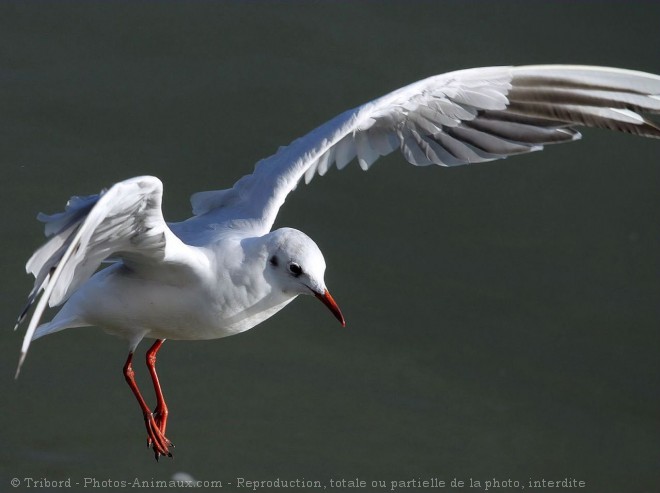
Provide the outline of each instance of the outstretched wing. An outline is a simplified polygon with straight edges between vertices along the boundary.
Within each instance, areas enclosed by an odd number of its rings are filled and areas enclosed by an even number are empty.
[[[83,283],[89,279],[107,257],[120,258],[131,269],[148,278],[162,274],[163,269],[177,269],[193,272],[203,256],[196,249],[185,244],[171,232],[164,220],[161,209],[162,183],[157,177],[143,176],[122,181],[97,195],[82,197],[73,197],[67,204],[65,211],[51,216],[40,214],[39,219],[46,223],[45,232],[49,240],[33,254],[26,265],[27,272],[35,275],[35,284],[28,298],[28,303],[18,319],[16,327],[22,322],[35,300],[42,294],[31,319],[24,339],[21,357],[22,361],[46,305],[55,306],[62,304]]]
[[[537,66],[477,68],[453,72],[424,79],[340,115],[258,163],[253,173],[242,178],[231,189],[196,193],[191,198],[194,214],[210,222],[229,225],[240,219],[242,226],[263,234],[269,231],[285,198],[304,175],[307,184],[315,174],[324,175],[333,164],[340,170],[356,157],[362,169],[367,170],[379,157],[400,149],[406,160],[417,166],[433,164],[448,166],[482,162],[542,149],[544,145],[571,141],[581,138],[576,126],[600,127],[650,137],[660,137],[660,129],[640,114],[660,112],[660,76],[622,69],[586,66],[543,65]]]

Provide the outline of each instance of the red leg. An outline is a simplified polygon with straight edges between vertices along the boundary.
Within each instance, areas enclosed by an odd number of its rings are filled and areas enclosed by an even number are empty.
[[[155,392],[157,399],[157,404],[153,414],[156,422],[162,434],[165,434],[168,416],[168,410],[159,381],[155,366],[156,364],[156,354],[165,340],[163,339],[158,339],[146,353],[146,363],[150,373],[154,387]]]
[[[123,369],[124,376],[128,384],[136,398],[144,416],[149,442],[153,447],[157,461],[160,455],[166,455],[170,457],[173,455],[169,452],[169,448],[172,444],[161,432],[154,418],[154,416],[143,398],[135,381],[135,374],[132,365],[133,352],[130,352]]]

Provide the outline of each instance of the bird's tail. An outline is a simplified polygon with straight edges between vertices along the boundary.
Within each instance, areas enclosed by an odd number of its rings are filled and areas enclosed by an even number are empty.
[[[24,339],[21,349],[17,369],[15,375],[15,379],[17,379],[20,373],[21,368],[26,357],[31,342],[44,336],[69,328],[87,326],[88,324],[75,317],[62,317],[56,316],[53,320],[37,327],[31,338]]]

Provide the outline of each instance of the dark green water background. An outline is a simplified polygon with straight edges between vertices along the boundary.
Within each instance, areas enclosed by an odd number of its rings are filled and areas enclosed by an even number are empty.
[[[157,174],[165,183],[164,211],[169,221],[189,217],[188,195],[198,190],[228,187],[262,157],[342,111],[427,75],[474,66],[533,63],[580,63],[618,66],[660,73],[659,2],[504,2],[234,3],[106,3],[4,2],[0,4],[0,173],[2,246],[0,320],[0,491],[10,491],[11,478],[71,479],[77,491],[85,477],[109,481],[167,479],[180,470],[202,480],[236,482],[236,478],[321,480],[329,487],[329,479],[400,480],[412,479],[513,480],[578,478],[590,492],[660,492],[660,142],[589,130],[582,142],[500,162],[453,169],[414,168],[394,154],[364,174],[355,164],[340,173],[335,170],[289,197],[277,223],[304,230],[323,248],[328,265],[326,280],[349,322],[346,330],[313,298],[299,299],[268,322],[240,336],[209,342],[167,342],[160,354],[159,369],[171,411],[170,436],[177,446],[174,459],[156,463],[146,448],[141,414],[121,375],[126,345],[94,328],[69,330],[34,343],[19,381],[12,380],[23,332],[10,331],[32,282],[22,268],[43,237],[36,213],[60,211],[69,195],[93,193],[116,181],[141,174]],[[152,399],[145,367],[136,367],[146,394]]]

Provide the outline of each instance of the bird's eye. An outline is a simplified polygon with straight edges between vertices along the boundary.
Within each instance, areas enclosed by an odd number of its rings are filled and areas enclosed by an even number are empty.
[[[269,261],[270,263],[273,267],[277,267],[279,262],[278,261],[277,257],[274,254],[270,259]]]
[[[298,277],[301,275],[303,271],[300,265],[294,262],[291,262],[288,266],[288,268],[290,272],[294,277]]]

